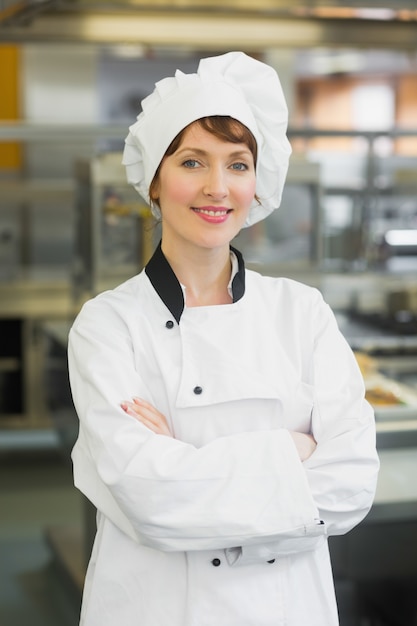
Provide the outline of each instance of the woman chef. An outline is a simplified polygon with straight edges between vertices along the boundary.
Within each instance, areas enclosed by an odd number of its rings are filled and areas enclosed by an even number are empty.
[[[180,73],[158,82],[126,139],[124,158],[129,180],[149,202],[162,221],[162,241],[144,270],[114,290],[103,293],[85,304],[71,330],[69,350],[70,378],[81,430],[73,452],[75,484],[97,507],[97,533],[85,582],[81,622],[82,626],[335,626],[338,621],[327,542],[328,535],[346,533],[363,519],[372,504],[378,467],[373,414],[365,399],[362,379],[352,352],[339,332],[334,317],[317,290],[287,279],[265,277],[245,269],[241,254],[229,244],[241,228],[257,222],[278,207],[291,151],[286,136],[287,111],[278,77],[272,68],[239,52],[201,60],[197,74]]]

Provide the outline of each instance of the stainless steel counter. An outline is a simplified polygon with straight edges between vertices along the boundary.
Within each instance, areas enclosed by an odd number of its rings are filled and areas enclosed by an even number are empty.
[[[12,318],[12,317],[29,319],[40,318],[45,319],[66,318],[74,314],[69,281],[61,277],[52,276],[39,280],[21,277],[7,282],[0,282],[0,318]]]
[[[381,465],[378,480],[377,491],[372,509],[364,523],[368,523],[413,520],[417,525],[417,447],[386,449],[379,450],[380,461]]]

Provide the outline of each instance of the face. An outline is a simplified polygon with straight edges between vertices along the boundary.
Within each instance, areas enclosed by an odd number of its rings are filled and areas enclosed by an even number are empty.
[[[160,170],[156,189],[162,216],[162,241],[165,249],[180,245],[196,246],[206,248],[228,247],[230,242],[242,228],[255,195],[256,182],[254,160],[251,152],[246,144],[226,142],[218,138],[195,123],[186,130],[181,142],[175,152],[163,160]]]

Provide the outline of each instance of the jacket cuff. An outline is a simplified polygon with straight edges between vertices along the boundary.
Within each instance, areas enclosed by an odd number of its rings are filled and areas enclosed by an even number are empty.
[[[279,533],[274,541],[270,541],[260,544],[240,547],[226,548],[225,553],[227,561],[230,566],[243,566],[265,562],[270,562],[277,558],[301,552],[305,552],[314,550],[320,547],[327,538],[326,527],[325,523],[321,520],[316,520],[309,526],[304,525],[295,529]]]

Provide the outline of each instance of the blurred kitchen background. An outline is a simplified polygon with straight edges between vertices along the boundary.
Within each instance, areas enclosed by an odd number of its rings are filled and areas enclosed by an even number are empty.
[[[347,536],[330,540],[342,626],[416,626],[417,617],[417,0],[314,1],[306,0],[0,0],[0,626],[76,626],[85,567],[94,531],[94,512],[72,485],[70,452],[78,430],[67,381],[66,344],[70,324],[85,299],[141,270],[159,237],[148,208],[126,181],[120,160],[127,129],[140,111],[140,100],[152,90],[154,82],[178,69],[194,71],[200,57],[239,49],[274,66],[280,75],[290,112],[289,137],[294,149],[281,209],[259,225],[241,233],[234,244],[243,251],[249,266],[268,274],[289,276],[318,287],[335,311],[342,330],[357,356],[376,415],[378,445],[382,466],[375,503],[365,522]]]

